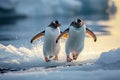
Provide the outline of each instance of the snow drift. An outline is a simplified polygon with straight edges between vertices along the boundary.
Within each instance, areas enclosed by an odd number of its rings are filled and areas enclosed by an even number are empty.
[[[120,48],[116,49],[115,49],[108,51],[110,52],[103,52],[100,57],[96,62],[95,64],[98,64],[102,66],[103,68],[108,69],[108,68],[115,69],[120,69]]]
[[[54,62],[47,64],[44,60],[44,58],[42,52],[42,48],[41,44],[43,44],[41,43],[35,47],[35,46],[31,49],[30,49],[23,47],[17,48],[11,45],[5,46],[1,44],[0,45],[0,67],[3,68],[22,69],[24,69],[38,67],[46,67],[52,64],[54,64]],[[83,63],[79,61],[74,63],[74,61],[72,64],[77,66],[69,67],[68,69],[67,67],[62,67],[62,63],[63,64],[66,65],[63,63],[67,62],[65,60],[65,53],[63,49],[61,52],[60,57],[63,57],[59,59],[61,60],[56,63],[55,61],[56,66],[61,66],[62,68],[58,68],[61,70],[88,70],[105,69],[119,69],[120,67],[120,48],[117,49],[115,49],[108,51],[110,52],[103,52],[100,57],[95,63],[93,62],[92,64],[88,62],[84,63],[83,66],[79,65]],[[38,54],[39,53],[41,54]]]
[[[117,68],[117,71],[115,67],[119,65],[120,63],[120,58],[119,60],[120,53],[120,49],[115,49],[117,50],[112,50],[108,52],[103,52],[100,57],[96,62],[96,63],[84,65],[82,66],[62,67],[58,67],[46,69],[42,68],[44,67],[40,68],[40,67],[27,70],[23,71],[11,72],[4,74],[0,74],[0,79],[5,80],[22,80],[20,79],[25,80],[34,80],[32,79],[37,80],[43,79],[46,80],[54,79],[65,80],[67,79],[72,80],[81,80],[79,79],[86,80],[91,80],[89,79],[94,80],[119,80],[120,78],[119,73],[120,75],[120,69]],[[102,69],[106,66],[105,65],[110,65],[108,66],[107,66],[107,70]],[[113,69],[112,71],[109,67],[111,67],[112,66],[112,69],[114,68],[114,71]],[[116,65],[113,64],[118,64]],[[104,65],[102,64],[106,64]],[[113,65],[114,65],[113,67],[112,65]]]

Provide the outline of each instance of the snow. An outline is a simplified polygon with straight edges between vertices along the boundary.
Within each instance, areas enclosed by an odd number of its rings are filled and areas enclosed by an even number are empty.
[[[0,63],[1,67],[5,68],[16,69],[20,69],[18,68],[22,69],[31,67],[35,66],[34,67],[40,66],[38,67],[42,66],[40,67],[47,67],[48,65],[51,66],[49,65],[53,66],[58,65],[63,65],[61,64],[65,63],[65,53],[63,49],[63,52],[61,49],[61,52],[60,57],[61,55],[60,60],[61,61],[57,62],[53,61],[48,64],[44,61],[44,57],[42,53],[42,45],[40,45],[44,43],[40,42],[39,43],[39,44],[34,45],[31,49],[24,47],[20,47],[18,48],[12,45],[5,46],[5,45],[0,44],[0,56],[1,54],[0,59]],[[62,57],[63,55],[64,57]]]
[[[29,80],[27,79],[32,80],[40,80],[38,79],[45,80],[50,80],[52,79],[67,80],[65,79],[74,80],[72,79],[77,80],[81,79],[84,80],[88,80],[92,79],[97,80],[119,80],[120,78],[119,73],[120,75],[120,57],[119,59],[120,53],[120,48],[116,49],[114,49],[107,52],[103,52],[100,57],[95,63],[91,63],[81,64],[76,62],[76,63],[77,64],[73,66],[61,66],[66,63],[65,62],[59,61],[58,62],[54,61],[49,63],[44,63],[44,65],[43,67],[39,67],[38,65],[38,67],[28,68],[27,70],[23,70],[11,72],[11,71],[7,73],[1,74],[0,75],[0,80]],[[51,64],[55,64],[55,66],[57,65],[58,67],[45,68],[44,66],[53,65]],[[11,51],[17,50],[12,46],[11,45],[11,50],[9,48],[8,51],[9,53],[9,49]],[[17,59],[10,61],[17,64],[21,64],[19,63],[17,63],[19,62],[15,60]],[[4,48],[6,46],[1,45],[0,48],[0,50]],[[74,61],[73,63],[70,64],[72,64],[75,63]],[[8,45],[7,49],[9,47]],[[24,50],[26,49],[21,49]],[[2,62],[1,60],[0,62]],[[33,64],[32,62],[31,64]],[[60,64],[62,65],[59,65]]]
[[[91,80],[89,79],[96,80],[119,80],[120,78],[119,73],[120,75],[120,70],[116,71],[118,70],[110,70],[112,71],[106,70],[107,71],[102,70],[98,70],[96,71],[92,71],[88,72],[84,71],[79,71],[73,72],[75,71],[62,72],[58,71],[54,72],[37,72],[21,73],[12,73],[14,74],[8,73],[7,75],[5,74],[1,76],[0,74],[1,80],[22,80],[20,79],[25,80],[52,80],[56,79],[61,80],[67,80],[65,79],[72,80],[81,80],[79,79],[86,80]]]
[[[108,52],[106,52],[102,53],[100,59],[97,59],[99,60],[95,63],[102,64],[110,64],[115,63],[120,61],[120,49],[116,49],[118,50],[113,50],[109,51],[109,55]]]

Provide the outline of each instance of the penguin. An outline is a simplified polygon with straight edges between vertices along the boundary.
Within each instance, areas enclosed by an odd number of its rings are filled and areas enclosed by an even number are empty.
[[[84,46],[85,37],[86,33],[90,35],[94,40],[95,43],[97,41],[97,37],[96,36],[91,30],[87,28],[85,24],[81,19],[77,19],[77,23],[76,21],[71,22],[70,27],[68,28],[59,35],[56,41],[56,44],[62,36],[67,35],[68,35],[67,40],[65,46],[65,51],[67,56],[66,57],[67,62],[71,62],[72,60],[76,60],[81,51],[83,50]],[[70,53],[72,53],[72,58],[70,58]]]
[[[56,40],[58,36],[59,36],[61,32],[59,27],[62,25],[58,22],[60,21],[55,20],[57,21],[52,21],[45,30],[41,32],[36,35],[31,39],[31,43],[32,43],[39,38],[43,36],[44,36],[43,51],[44,57],[46,62],[49,62],[50,60],[50,58],[55,57],[52,59],[57,60],[58,60],[58,56],[60,49],[60,42],[56,43]]]

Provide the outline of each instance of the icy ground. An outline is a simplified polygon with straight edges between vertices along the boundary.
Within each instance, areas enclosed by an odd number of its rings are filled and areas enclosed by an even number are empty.
[[[103,52],[100,57],[95,63],[91,64],[87,64],[71,66],[65,66],[67,67],[61,66],[51,68],[37,67],[31,68],[27,70],[16,71],[14,72],[10,72],[2,74],[0,74],[0,80],[22,80],[20,79],[25,80],[52,80],[50,79],[65,80],[67,79],[72,80],[80,80],[80,79],[84,80],[88,80],[92,79],[97,80],[119,80],[120,78],[119,73],[120,75],[120,49],[114,49],[116,50],[111,50],[108,52]]]

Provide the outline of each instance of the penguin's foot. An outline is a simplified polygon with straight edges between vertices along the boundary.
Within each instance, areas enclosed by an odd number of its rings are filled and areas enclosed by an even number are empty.
[[[46,62],[49,62],[51,60],[46,60]]]
[[[45,61],[48,62],[50,61],[47,56],[46,58],[45,56]]]
[[[57,55],[52,59],[54,60],[58,60],[58,56]]]
[[[78,54],[73,54],[73,59],[76,60],[78,56]]]
[[[67,57],[67,62],[71,62],[73,60],[69,57]]]

